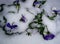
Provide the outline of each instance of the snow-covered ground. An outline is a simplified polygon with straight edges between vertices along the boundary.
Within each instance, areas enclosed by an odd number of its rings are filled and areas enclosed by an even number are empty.
[[[19,13],[17,13],[16,8],[12,7],[7,8],[9,7],[5,7],[5,8],[2,14],[6,17],[9,23],[12,23],[13,22],[19,26],[18,29],[19,33],[20,32],[24,31],[27,27],[29,22],[31,22],[34,17],[37,13],[38,12],[42,12],[40,11],[44,8],[48,13],[48,15],[51,15],[50,11],[51,12],[50,8],[55,7],[58,9],[60,9],[60,0],[47,0],[46,4],[40,9],[32,7],[32,2],[35,0],[28,0],[24,3],[21,2],[21,7]],[[59,19],[60,15],[59,17],[58,15],[55,21],[51,21],[44,16],[43,15],[43,20],[44,24],[48,25],[49,31],[57,36],[52,40],[50,40],[48,41],[43,39],[41,35],[37,32],[38,33],[34,33],[30,36],[24,34],[11,36],[8,36],[3,33],[5,32],[1,30],[1,27],[0,30],[0,44],[60,44],[60,32],[59,34],[60,30],[60,17]],[[27,18],[27,22],[25,23],[19,22],[19,18],[20,19],[22,14]],[[15,0],[0,0],[0,4],[3,3],[10,4]],[[26,8],[29,8],[32,13],[33,11],[33,14],[30,13],[26,11]],[[10,13],[6,13],[11,10],[12,10],[16,12],[15,14]],[[1,15],[0,17],[1,19]]]

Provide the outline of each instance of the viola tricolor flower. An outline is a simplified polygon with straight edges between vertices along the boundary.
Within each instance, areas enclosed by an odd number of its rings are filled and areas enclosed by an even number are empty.
[[[6,27],[10,27],[8,28],[13,29],[17,27],[17,25],[10,25],[10,23],[5,24],[8,26]]]
[[[43,36],[44,40],[50,40],[54,39],[55,35],[49,32],[48,28],[47,27],[46,25],[46,29],[48,29],[43,32]]]
[[[26,22],[26,20],[25,16],[22,15],[22,19],[21,17],[20,21],[25,22]]]
[[[46,40],[52,40],[55,36],[55,35],[50,33],[50,34],[45,35],[42,37]]]

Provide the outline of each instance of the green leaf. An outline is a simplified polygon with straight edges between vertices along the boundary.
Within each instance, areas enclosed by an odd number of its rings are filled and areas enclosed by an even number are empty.
[[[45,4],[47,0],[43,1],[45,0],[41,1],[42,5],[44,5]]]
[[[0,11],[1,12],[5,9],[3,8],[5,4],[1,4],[0,7],[1,8]]]
[[[55,16],[47,16],[50,20],[54,20],[54,18],[58,15],[53,15]]]
[[[3,16],[3,20],[6,21],[4,23],[8,22],[7,21],[7,18],[6,20],[5,16]]]
[[[42,1],[39,0],[37,1],[40,1],[40,5],[39,8],[46,3],[47,0],[41,0]]]
[[[16,5],[16,9],[19,11],[16,12],[19,12],[20,6],[19,2],[14,1],[13,4],[15,7]]]
[[[32,34],[29,32],[27,32],[27,35],[30,36]]]
[[[35,19],[41,19],[45,12],[44,8],[41,13],[38,13],[35,17]]]
[[[42,27],[39,27],[38,31],[42,36],[45,28],[46,27],[41,26]]]
[[[16,13],[14,11],[10,11],[7,13]]]
[[[9,33],[5,32],[6,35],[12,36],[14,33]]]
[[[32,27],[33,22],[32,21],[29,25],[29,26],[30,29],[34,29],[34,27]]]

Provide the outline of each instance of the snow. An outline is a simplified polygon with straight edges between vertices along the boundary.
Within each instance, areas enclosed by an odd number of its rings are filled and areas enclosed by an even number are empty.
[[[38,13],[41,12],[41,11],[43,8],[47,11],[49,15],[51,15],[50,11],[51,12],[50,8],[53,7],[57,7],[55,8],[59,9],[60,3],[59,5],[60,1],[58,0],[48,0],[46,4],[44,5],[42,9],[40,9],[32,7],[32,4],[34,0],[28,0],[24,3],[21,2],[21,6],[22,6],[20,9],[19,13],[16,12],[16,10],[16,8],[12,7],[7,8],[9,7],[5,7],[5,8],[2,14],[4,15],[2,16],[5,16],[8,20],[9,23],[12,23],[13,22],[19,26],[18,29],[19,32],[21,32],[25,30],[30,22],[31,22],[37,13],[38,11]],[[56,37],[52,40],[47,41],[43,39],[43,37],[37,32],[32,32],[34,33],[30,36],[27,35],[23,33],[24,34],[19,35],[15,35],[9,36],[4,34],[4,30],[3,32],[1,28],[0,29],[0,44],[59,44],[60,42],[60,32],[59,34],[60,30],[60,18],[58,17],[60,17],[59,15],[56,19],[56,21],[52,21],[47,18],[48,17],[43,16],[43,23],[47,25],[50,32],[56,35]],[[22,14],[27,18],[27,22],[25,23],[19,22],[19,18],[20,19]],[[3,1],[5,0],[0,0],[0,3],[4,3],[9,4],[13,2],[13,0],[9,0]],[[6,13],[9,11],[11,10],[15,11],[16,13],[15,14],[11,13]],[[26,11],[26,7],[27,9],[28,7],[33,14],[30,13]],[[0,17],[2,20],[1,16]],[[35,31],[35,30],[34,29],[34,31]]]

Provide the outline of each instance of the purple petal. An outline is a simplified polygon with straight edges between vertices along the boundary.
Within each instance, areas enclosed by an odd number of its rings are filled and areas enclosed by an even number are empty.
[[[52,11],[56,13],[60,12],[60,10],[54,10]]]
[[[35,2],[34,5],[39,4],[41,3],[39,2]]]
[[[19,2],[19,0],[16,0],[16,2]]]
[[[22,18],[19,20],[25,22],[26,20],[26,19],[22,14]]]
[[[46,40],[51,40],[56,36],[52,34],[49,34],[42,37]]]
[[[8,24],[7,22],[6,26],[10,28],[12,28],[9,22]]]
[[[57,10],[53,10],[53,12],[57,13],[58,11]]]
[[[7,27],[11,26],[10,25],[10,23],[7,23]]]
[[[8,25],[6,26],[12,29],[17,27],[17,25],[10,25],[10,23],[5,24]]]
[[[12,25],[12,28],[16,28],[18,26],[16,25]]]

